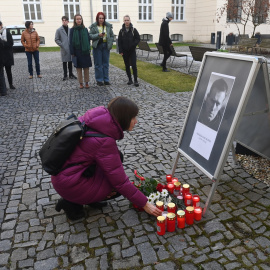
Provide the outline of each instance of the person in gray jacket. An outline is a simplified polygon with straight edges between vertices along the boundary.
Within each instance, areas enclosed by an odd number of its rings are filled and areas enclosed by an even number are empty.
[[[63,81],[67,80],[68,79],[67,72],[67,64],[68,66],[69,74],[69,78],[72,79],[77,79],[77,77],[73,75],[72,68],[72,61],[69,46],[69,40],[70,28],[68,27],[69,19],[67,16],[62,16],[62,26],[56,30],[55,36],[55,40],[56,44],[60,46],[61,53],[61,57],[63,64],[63,68],[64,74]]]

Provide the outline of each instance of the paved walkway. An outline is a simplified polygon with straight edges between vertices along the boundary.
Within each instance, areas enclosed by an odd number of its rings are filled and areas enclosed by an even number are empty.
[[[171,171],[180,132],[192,93],[183,93],[169,94],[139,79],[140,87],[126,86],[126,74],[121,69],[110,66],[111,87],[97,87],[94,83],[93,67],[90,72],[90,89],[79,90],[77,80],[62,81],[62,66],[60,62],[60,53],[40,53],[42,79],[28,80],[26,58],[24,53],[15,55],[14,80],[15,90],[8,90],[8,96],[0,98],[1,151],[0,158],[1,169],[0,174],[0,269],[33,269],[37,270],[54,269],[69,269],[74,270],[91,269],[126,269],[161,270],[182,269],[186,270],[201,269],[255,269],[270,269],[270,187],[253,178],[240,167],[233,166],[231,156],[227,162],[207,217],[182,230],[160,236],[156,234],[156,219],[143,212],[136,212],[123,197],[113,200],[101,211],[86,207],[87,217],[76,222],[70,222],[63,212],[59,213],[54,210],[55,204],[59,197],[52,187],[49,176],[41,169],[38,151],[54,126],[72,112],[82,115],[87,109],[100,105],[106,105],[111,98],[120,95],[129,97],[136,101],[140,108],[139,122],[134,130],[126,135],[119,145],[125,156],[124,166],[131,180],[134,180],[133,170],[137,168],[142,175],[155,177],[165,183],[165,175]],[[202,203],[206,201],[212,182],[187,160],[181,157],[175,174],[182,183],[190,183],[192,194],[200,194]],[[162,72],[156,76],[163,76]]]

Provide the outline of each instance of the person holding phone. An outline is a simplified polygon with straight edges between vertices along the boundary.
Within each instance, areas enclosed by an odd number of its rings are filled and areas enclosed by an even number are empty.
[[[90,37],[92,41],[93,53],[95,69],[95,78],[98,86],[110,85],[109,74],[109,63],[110,51],[113,45],[114,35],[111,24],[105,21],[105,15],[102,11],[96,14],[96,22],[92,24],[89,28],[90,28]]]

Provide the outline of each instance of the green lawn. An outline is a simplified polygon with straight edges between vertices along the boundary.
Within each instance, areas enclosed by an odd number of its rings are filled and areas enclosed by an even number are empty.
[[[137,59],[138,77],[141,79],[151,84],[156,86],[161,89],[170,93],[179,92],[193,91],[194,86],[196,81],[195,77],[185,74],[172,70],[169,72],[162,72],[162,68],[158,65],[153,64],[138,60]],[[114,53],[110,53],[110,63],[115,66],[125,70],[123,59],[121,55]],[[127,80],[128,82],[128,77]]]

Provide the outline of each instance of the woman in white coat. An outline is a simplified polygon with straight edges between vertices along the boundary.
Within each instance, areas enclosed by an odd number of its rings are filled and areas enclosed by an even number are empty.
[[[60,46],[61,56],[62,61],[63,63],[63,67],[64,75],[63,80],[67,80],[68,79],[67,72],[67,64],[68,66],[69,74],[69,78],[72,79],[77,79],[77,77],[73,75],[72,68],[72,62],[69,45],[69,38],[70,28],[68,27],[69,19],[68,17],[64,16],[62,18],[62,26],[56,30],[55,36],[55,40],[56,44]]]

